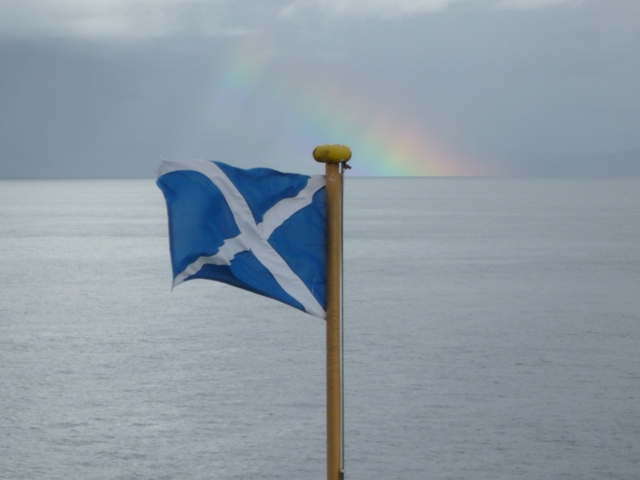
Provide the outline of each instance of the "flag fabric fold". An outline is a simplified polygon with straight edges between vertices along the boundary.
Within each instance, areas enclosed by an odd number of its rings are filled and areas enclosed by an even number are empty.
[[[157,184],[165,196],[169,221],[169,235],[174,287],[185,281],[199,278],[220,281],[282,302],[321,318],[325,318],[326,302],[326,242],[325,177],[283,173],[263,168],[243,170],[222,163],[203,160],[184,161],[164,161],[159,168]]]

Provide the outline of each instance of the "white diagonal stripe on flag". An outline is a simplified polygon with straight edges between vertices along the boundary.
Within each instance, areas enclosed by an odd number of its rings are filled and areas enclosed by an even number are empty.
[[[189,160],[185,161],[163,161],[158,170],[159,175],[182,170],[196,171],[206,176],[221,192],[230,208],[241,234],[236,237],[226,240],[215,255],[200,257],[174,278],[174,287],[199,271],[205,264],[228,265],[238,253],[251,250],[260,263],[270,272],[284,291],[299,302],[308,313],[325,319],[325,311],[302,280],[293,271],[280,255],[267,241],[272,232],[294,214],[311,203],[313,195],[324,186],[324,178],[320,176],[312,176],[297,196],[280,201],[264,214],[262,223],[256,224],[252,213],[245,199],[232,182],[215,163],[204,160]]]
[[[266,212],[263,216],[263,220],[258,226],[258,230],[263,239],[268,239],[275,230],[294,214],[298,211],[312,203],[314,194],[325,185],[324,176],[311,176],[306,186],[294,197],[283,199]]]

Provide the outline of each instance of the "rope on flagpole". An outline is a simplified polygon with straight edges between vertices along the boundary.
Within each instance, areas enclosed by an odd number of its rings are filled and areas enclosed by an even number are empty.
[[[341,230],[343,237],[341,244],[341,263],[340,267],[341,271],[340,280],[341,280],[340,289],[340,301],[341,305],[340,320],[341,343],[340,348],[341,364],[341,449],[340,480],[344,480],[345,464],[345,405],[344,372],[344,177],[345,170],[352,168],[346,162],[342,162],[340,171],[341,179]]]

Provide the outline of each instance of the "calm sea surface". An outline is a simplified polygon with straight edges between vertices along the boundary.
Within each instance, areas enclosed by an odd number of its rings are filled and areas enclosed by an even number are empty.
[[[346,374],[346,479],[483,479],[640,479],[640,179],[563,180],[559,179],[347,179],[345,216]],[[152,180],[130,181],[0,181],[0,479],[325,479],[324,322],[273,301],[213,282],[192,281],[171,291],[165,205]]]

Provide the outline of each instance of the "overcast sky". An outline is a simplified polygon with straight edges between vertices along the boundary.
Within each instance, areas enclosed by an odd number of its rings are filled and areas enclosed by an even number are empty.
[[[261,166],[314,174],[323,170],[310,159],[313,148],[320,143],[344,143],[352,147],[354,173],[362,175],[640,175],[640,0],[11,0],[0,0],[0,178],[153,177],[160,158],[209,158],[245,167]]]

